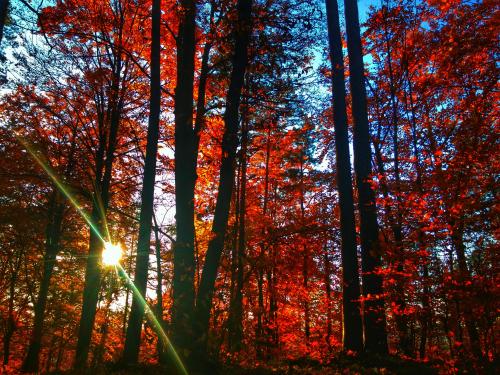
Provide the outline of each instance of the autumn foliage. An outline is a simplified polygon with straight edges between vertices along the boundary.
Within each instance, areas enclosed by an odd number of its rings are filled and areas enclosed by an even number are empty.
[[[222,369],[288,369],[307,366],[321,373],[387,368],[395,373],[405,373],[406,365],[442,373],[488,373],[497,365],[499,340],[499,219],[500,153],[498,36],[500,11],[497,1],[386,0],[359,8],[364,65],[356,67],[351,13],[357,1],[338,2],[318,0],[66,0],[48,1],[0,0],[0,312],[2,373],[67,371],[73,369],[135,366],[182,373],[164,336],[169,337],[188,373],[216,373]],[[119,268],[102,266],[100,256],[106,242],[120,243],[124,251]],[[340,15],[340,44],[335,48],[331,16]],[[367,101],[368,134],[360,132],[363,100]],[[337,136],[345,112],[346,137]],[[344,293],[351,286],[357,298],[347,301]],[[341,109],[338,97],[343,89],[346,102]],[[356,77],[367,92],[362,100]],[[351,233],[345,216],[353,214]],[[373,347],[370,336],[385,344]],[[370,229],[366,214],[374,213]],[[362,204],[372,194],[374,204]],[[367,179],[356,178],[369,169]]]

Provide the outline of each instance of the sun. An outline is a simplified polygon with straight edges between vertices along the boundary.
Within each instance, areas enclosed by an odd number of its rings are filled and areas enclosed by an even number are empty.
[[[110,242],[105,242],[104,247],[102,254],[102,263],[107,266],[114,266],[118,265],[121,259],[122,255],[122,249],[120,244],[114,244]]]

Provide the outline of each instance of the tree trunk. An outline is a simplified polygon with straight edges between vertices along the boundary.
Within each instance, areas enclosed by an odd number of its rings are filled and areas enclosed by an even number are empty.
[[[242,346],[243,330],[242,320],[243,318],[243,303],[244,259],[246,251],[245,224],[246,206],[247,160],[248,132],[248,119],[245,117],[242,122],[243,126],[242,131],[241,164],[241,180],[240,184],[238,229],[237,261],[235,287],[231,312],[231,316],[232,326],[229,333],[231,337],[231,344],[232,350],[237,351],[241,350]]]
[[[119,93],[122,66],[121,55],[119,50],[111,89],[112,97],[109,102],[111,107],[110,111],[109,134],[106,141],[106,136],[101,136],[99,149],[97,153],[95,189],[91,217],[91,221],[95,227],[90,229],[89,253],[86,266],[82,310],[80,319],[77,345],[75,355],[74,368],[83,368],[87,366],[87,361],[95,318],[101,282],[101,255],[104,244],[103,240],[107,234],[106,214],[109,203],[109,193],[112,176],[112,171],[122,107],[123,103]],[[110,241],[111,237],[105,240]],[[104,159],[104,151],[106,156]]]
[[[211,304],[219,263],[224,244],[225,234],[227,225],[235,171],[236,150],[238,142],[237,138],[238,130],[240,101],[248,59],[247,53],[251,31],[251,18],[252,0],[238,0],[238,19],[235,32],[235,49],[229,86],[226,101],[226,109],[224,117],[225,127],[222,144],[222,160],[220,170],[219,186],[212,229],[213,237],[209,243],[204,267],[197,297],[196,311],[198,328],[198,341],[202,355],[206,354]]]
[[[189,354],[193,336],[192,321],[192,313],[194,308],[195,239],[194,216],[194,190],[197,177],[196,173],[197,151],[195,147],[195,134],[193,128],[193,97],[194,73],[196,4],[194,0],[180,0],[181,15],[177,40],[177,83],[175,91],[175,190],[176,210],[176,241],[173,245],[174,263],[172,321],[172,337],[174,344],[186,358]]]
[[[390,97],[392,112],[393,144],[393,148],[395,187],[396,203],[395,215],[393,223],[393,229],[397,260],[398,264],[397,269],[400,274],[404,271],[403,266],[404,257],[402,229],[401,199],[399,157],[398,110],[395,82],[392,61],[390,42],[386,25],[384,22],[385,39],[387,50],[387,61],[389,73]],[[404,297],[405,285],[404,280],[397,278],[396,289],[399,291],[396,303],[401,313],[396,316],[396,323],[399,333],[399,350],[404,354],[408,356],[412,356],[413,352],[408,330],[408,318],[404,312],[406,306],[405,295]]]
[[[7,18],[7,16],[9,5],[9,0],[0,0],[0,46],[1,46],[3,38],[4,33],[4,29]]]
[[[34,323],[27,354],[22,366],[22,372],[34,372],[38,371],[39,361],[39,354],[41,347],[46,305],[51,279],[57,255],[59,251],[61,231],[61,226],[63,218],[65,206],[59,201],[59,193],[55,190],[52,194],[51,201],[49,205],[49,219],[46,230],[46,236],[45,251],[43,265],[43,273],[37,300],[35,305],[34,318]]]
[[[156,263],[157,279],[156,294],[157,298],[156,309],[156,316],[162,328],[165,329],[165,324],[163,318],[163,281],[162,266],[161,247],[161,243],[159,235],[159,230],[158,223],[156,219],[155,215],[153,215],[154,224],[155,226],[154,230],[155,238],[155,249]],[[165,349],[164,344],[160,338],[158,338],[157,345],[158,363],[165,363]]]
[[[463,237],[464,228],[463,223],[456,223],[452,227],[452,240],[457,256],[460,278],[460,283],[463,289],[463,293],[465,293],[465,286],[470,277],[470,275],[465,256],[465,247]],[[463,315],[470,343],[471,351],[477,359],[481,359],[483,357],[480,340],[476,325],[473,316],[473,312],[471,306],[471,301],[468,301],[466,297],[462,304]]]
[[[341,245],[343,288],[343,349],[346,351],[350,350],[360,352],[363,347],[361,311],[359,302],[360,298],[360,290],[357,251],[353,193],[349,148],[348,127],[346,108],[346,93],[344,73],[344,67],[340,26],[337,0],[326,0],[330,52],[333,80],[332,84],[336,151],[337,181],[340,211]]]
[[[306,346],[309,347],[310,331],[310,319],[309,296],[309,290],[308,286],[309,280],[309,248],[305,242],[303,246],[302,256],[303,258],[302,271],[304,294],[303,304],[304,310],[304,329]],[[300,150],[300,199],[301,221],[301,226],[305,228],[305,197],[304,174],[305,161],[304,154],[304,150]]]
[[[331,353],[333,349],[331,345],[332,327],[332,310],[331,287],[331,264],[328,253],[327,246],[325,246],[323,257],[324,263],[324,273],[325,291],[327,310],[326,314],[327,316],[327,320],[326,335],[325,340],[328,347],[329,352]]]
[[[141,330],[144,316],[145,306],[143,302],[147,286],[151,230],[153,214],[155,178],[159,131],[159,120],[161,108],[160,47],[161,0],[153,0],[152,12],[151,49],[150,109],[148,126],[146,152],[144,170],[139,226],[139,233],[134,283],[140,295],[133,294],[131,309],[125,342],[123,358],[124,362],[131,364],[137,363],[139,354]]]
[[[18,253],[17,260],[16,258],[15,264],[10,263],[11,270],[10,271],[9,296],[8,303],[8,316],[4,333],[3,340],[3,365],[7,365],[9,361],[10,353],[10,348],[11,340],[17,328],[17,323],[14,314],[14,307],[16,287],[17,280],[21,262],[22,258],[21,254]]]
[[[375,273],[381,266],[380,251],[378,236],[378,227],[375,200],[375,195],[370,183],[371,175],[371,155],[366,92],[364,77],[363,57],[360,32],[357,0],[344,0],[349,60],[352,103],[352,112],[354,123],[354,162],[359,201],[358,206],[360,214],[360,226],[362,257],[364,312],[365,346],[366,351],[384,354],[388,352],[382,278]]]

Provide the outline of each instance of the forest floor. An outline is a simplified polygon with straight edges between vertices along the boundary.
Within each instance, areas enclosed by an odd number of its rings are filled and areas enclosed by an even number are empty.
[[[433,366],[420,362],[404,360],[396,356],[363,358],[343,356],[339,356],[335,360],[328,364],[321,364],[317,362],[309,360],[299,360],[280,363],[264,367],[250,368],[245,368],[238,366],[232,366],[226,365],[214,366],[213,369],[200,372],[194,372],[190,375],[330,375],[379,374],[390,375],[394,374],[413,375],[436,375],[440,372]],[[140,365],[126,369],[118,368],[113,364],[106,364],[98,368],[95,368],[84,373],[74,371],[56,372],[50,373],[53,375],[81,375],[85,374],[94,375],[103,375],[107,374],[124,375],[129,375],[142,374],[146,375],[167,374],[172,374],[172,371],[164,367],[157,365]]]

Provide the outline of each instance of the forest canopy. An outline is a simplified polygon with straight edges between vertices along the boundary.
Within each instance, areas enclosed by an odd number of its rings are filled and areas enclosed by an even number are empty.
[[[493,373],[499,362],[499,231],[500,205],[499,56],[500,4],[489,0],[249,0],[0,0],[0,312],[2,373],[85,373],[252,374],[282,373],[333,374],[359,373],[418,374]]]

